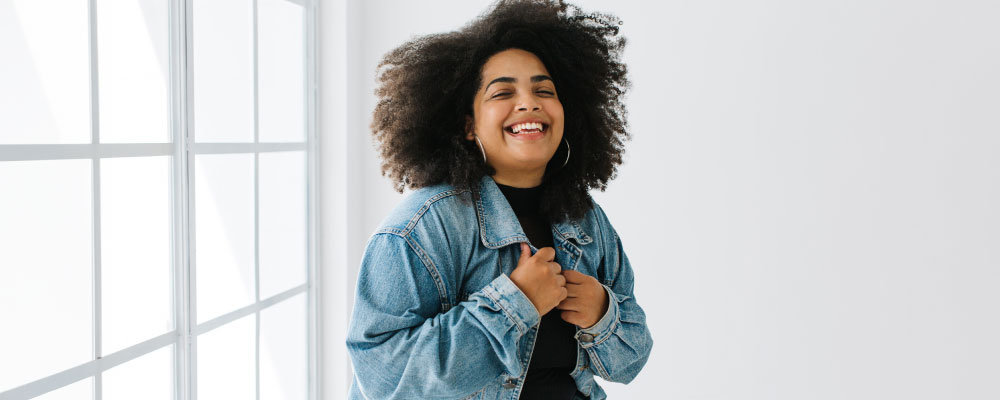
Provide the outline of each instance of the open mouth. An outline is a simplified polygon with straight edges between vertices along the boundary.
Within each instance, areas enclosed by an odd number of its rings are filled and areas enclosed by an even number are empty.
[[[516,124],[503,128],[506,132],[517,135],[520,134],[526,134],[546,132],[549,127],[548,124],[537,122],[529,122],[525,123]]]

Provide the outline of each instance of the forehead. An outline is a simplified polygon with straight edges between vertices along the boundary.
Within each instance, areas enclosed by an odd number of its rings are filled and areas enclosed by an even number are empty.
[[[511,77],[521,81],[527,81],[531,76],[540,75],[548,75],[548,72],[544,65],[538,57],[532,53],[521,49],[509,49],[500,52],[489,58],[484,65],[482,71],[482,76],[487,82],[493,78],[502,77]]]

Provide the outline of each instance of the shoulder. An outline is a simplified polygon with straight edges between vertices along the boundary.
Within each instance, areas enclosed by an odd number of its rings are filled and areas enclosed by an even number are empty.
[[[409,194],[389,212],[379,225],[375,233],[390,233],[406,236],[425,225],[440,223],[447,225],[453,224],[470,218],[475,222],[475,208],[470,188],[458,187],[448,184],[439,184],[418,189]]]

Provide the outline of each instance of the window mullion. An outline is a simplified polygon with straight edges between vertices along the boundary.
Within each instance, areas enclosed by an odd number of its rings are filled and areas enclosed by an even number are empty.
[[[193,190],[191,186],[191,162],[188,143],[192,124],[193,105],[191,56],[192,52],[191,17],[191,5],[189,0],[171,0],[168,19],[169,41],[169,87],[171,111],[171,131],[173,142],[172,201],[172,214],[173,261],[172,266],[174,323],[177,340],[174,350],[174,399],[179,400],[195,399],[196,344],[193,333],[195,317],[194,299],[194,234],[191,228],[193,210]]]
[[[310,217],[307,221],[307,281],[308,285],[307,300],[307,363],[307,395],[309,400],[318,400],[320,396],[320,388],[321,364],[318,358],[322,348],[320,338],[318,283],[320,279],[317,263],[319,259],[318,232],[317,222],[322,220],[319,209],[318,161],[317,157],[318,145],[316,123],[316,108],[318,91],[317,66],[318,45],[316,35],[317,1],[306,0],[304,5],[305,11],[304,35],[306,48],[305,52],[305,112],[307,168],[307,213]]]
[[[258,36],[258,0],[252,0],[252,28],[253,92],[253,106],[254,162],[254,275],[253,279],[254,285],[254,302],[256,306],[261,302],[260,291],[260,262],[259,221],[260,217],[259,208],[259,157],[260,153],[257,149],[259,142],[259,69],[258,57],[259,53]],[[259,309],[255,312],[255,340],[254,344],[255,396],[256,400],[260,400],[260,353],[261,313]]]
[[[103,312],[102,299],[102,272],[101,219],[101,190],[100,155],[96,152],[90,156],[92,161],[91,177],[92,199],[92,324],[93,356],[94,360],[100,360],[103,356],[102,341],[102,316]],[[100,143],[100,122],[99,77],[97,23],[96,0],[88,0],[88,41],[90,86],[91,142],[96,148]],[[99,369],[95,372],[93,384],[93,400],[101,400],[103,396],[103,371]]]

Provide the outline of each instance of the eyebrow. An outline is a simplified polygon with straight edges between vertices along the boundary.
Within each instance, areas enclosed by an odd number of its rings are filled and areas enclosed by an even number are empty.
[[[500,77],[491,81],[486,87],[484,91],[488,90],[489,86],[493,84],[498,82],[507,83],[514,83],[518,80],[512,77]],[[551,77],[547,75],[535,75],[530,78],[531,83],[535,83],[547,80],[549,81],[553,81]]]

